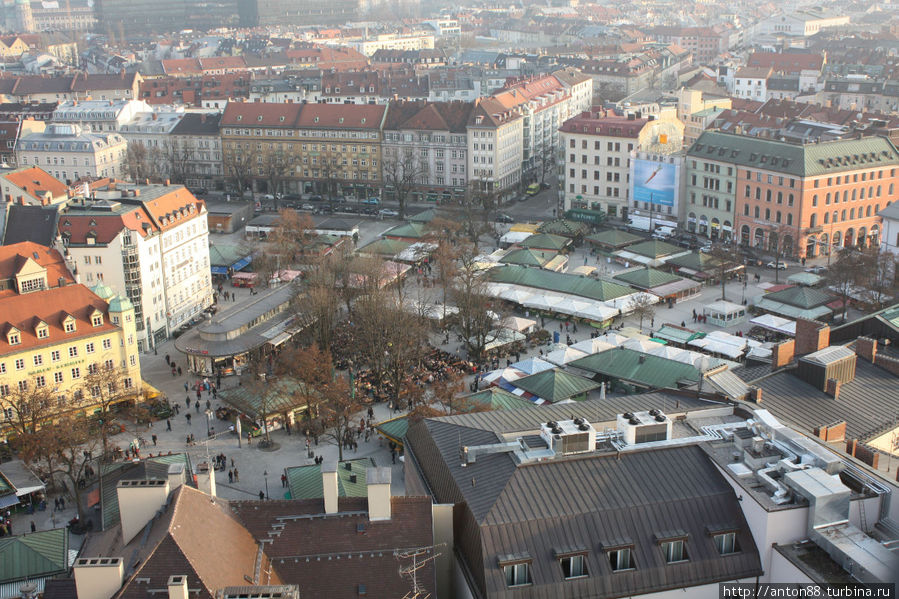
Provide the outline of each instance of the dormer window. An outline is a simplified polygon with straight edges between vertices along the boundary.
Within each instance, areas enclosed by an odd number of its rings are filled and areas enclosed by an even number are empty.
[[[242,120],[242,115],[237,115],[237,119],[235,120],[240,121]]]
[[[63,328],[66,333],[70,333],[75,332],[76,326],[75,319],[71,315],[67,315],[63,321]]]
[[[103,316],[99,311],[95,311],[91,318],[92,326],[97,327],[103,325]]]
[[[10,345],[17,345],[21,343],[21,338],[20,331],[13,327],[7,332],[7,340]]]
[[[35,328],[35,333],[38,339],[44,339],[49,337],[49,330],[48,325],[42,321],[37,324]]]

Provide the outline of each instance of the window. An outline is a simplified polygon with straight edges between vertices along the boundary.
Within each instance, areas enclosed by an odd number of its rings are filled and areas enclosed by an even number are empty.
[[[503,566],[505,580],[508,587],[521,586],[531,584],[531,578],[529,570],[529,563],[525,562],[521,563],[513,564]]]
[[[627,547],[622,549],[613,550],[608,553],[611,567],[613,571],[620,571],[629,570],[634,568],[631,552],[631,548]]]
[[[44,375],[38,375],[35,379],[35,381],[36,387],[40,388],[46,386],[46,379]]]
[[[70,333],[75,331],[75,322],[70,320],[65,323],[64,328],[65,332]]]
[[[94,343],[92,342],[86,344],[86,353],[91,354],[89,353],[94,353],[95,349]]]
[[[103,349],[110,349],[111,347],[111,340],[109,339],[105,339],[102,341],[102,345]]]
[[[80,372],[80,368],[76,367],[75,367],[71,369],[72,378],[75,379],[79,379],[81,376]]]
[[[76,357],[78,356],[78,352],[77,347],[73,346],[70,346],[68,350],[69,357]]]
[[[584,577],[588,575],[585,560],[585,556],[581,554],[562,557],[560,563],[564,578],[568,579]]]
[[[51,361],[56,362],[60,360],[60,351],[58,350],[54,350],[52,351],[51,352]]]
[[[679,539],[663,542],[661,545],[662,550],[665,557],[666,563],[670,564],[685,561],[688,559],[685,547],[684,539]]]
[[[20,370],[24,369],[25,365],[25,363],[24,359],[20,358],[15,360],[15,362],[16,370]]]
[[[714,537],[714,541],[719,554],[722,555],[727,555],[736,553],[740,550],[736,538],[736,532],[727,532],[729,533],[717,534]]]
[[[19,333],[9,333],[8,336],[8,341],[10,345],[18,345],[20,342],[20,337]]]
[[[54,375],[54,382],[57,383],[62,383],[64,380],[63,373],[61,372],[55,372]]]
[[[47,327],[43,327],[38,328],[37,331],[37,337],[41,339],[46,338],[49,336],[49,331]]]
[[[92,325],[96,327],[97,326],[101,326],[103,322],[102,317],[101,315],[94,315],[92,319]]]

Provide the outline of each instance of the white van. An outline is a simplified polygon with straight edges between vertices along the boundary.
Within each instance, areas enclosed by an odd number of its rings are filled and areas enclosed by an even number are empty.
[[[656,239],[666,239],[670,237],[674,234],[674,228],[667,226],[660,226],[653,232],[652,237]]]

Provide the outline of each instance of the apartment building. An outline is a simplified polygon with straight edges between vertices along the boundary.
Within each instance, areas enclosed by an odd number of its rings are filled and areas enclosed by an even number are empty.
[[[31,404],[30,399],[52,402],[47,416],[52,418],[52,413],[70,411],[92,412],[98,392],[84,387],[85,377],[99,368],[117,369],[121,375],[120,383],[111,390],[123,399],[134,397],[142,387],[136,340],[134,308],[126,298],[114,295],[108,288],[96,287],[92,289],[77,283],[58,251],[29,242],[0,247],[0,320],[3,324],[0,339],[0,433],[7,433],[12,422],[18,420],[18,406]]]
[[[561,126],[562,163],[564,182],[564,210],[574,209],[626,219],[630,202],[630,159],[633,151],[644,151],[666,153],[680,146],[683,136],[683,125],[673,117],[669,120],[658,120],[651,118],[639,118],[637,114],[619,115],[603,109],[594,108],[568,120]]]
[[[127,145],[126,139],[117,133],[93,133],[82,129],[78,124],[49,124],[43,132],[34,132],[21,136],[16,145],[17,162],[21,166],[33,165],[40,166],[57,178],[69,184],[83,177],[123,177],[126,172],[125,166]]]
[[[42,103],[92,99],[97,100],[109,100],[137,98],[140,85],[143,79],[139,73],[127,73],[123,71],[117,75],[75,73],[71,75],[50,77],[41,75],[24,75],[0,79],[0,98],[4,102]]]
[[[382,178],[386,186],[410,176],[415,178],[411,201],[430,201],[447,200],[465,193],[467,182],[467,126],[474,104],[460,102],[438,103],[394,101],[389,104],[383,132],[382,159]],[[386,195],[391,195],[388,187]]]
[[[737,170],[734,164],[729,161],[729,153],[714,145],[696,142],[687,150],[685,174],[685,193],[681,221],[687,231],[716,240],[728,241],[734,239],[735,206],[736,200]],[[699,140],[706,134],[701,134]]]
[[[718,196],[728,200],[727,185],[732,182],[735,236],[741,244],[773,250],[781,248],[788,257],[809,258],[845,247],[875,245],[881,242],[881,217],[877,214],[894,200],[899,172],[899,152],[887,138],[868,137],[812,143],[796,143],[717,132],[705,132],[688,151],[688,194],[700,193],[699,167],[704,164],[717,164],[720,168],[702,179],[703,198],[712,195],[704,186],[713,186]],[[692,171],[694,159],[698,167]]]
[[[206,206],[181,185],[129,185],[110,183],[93,191],[94,199],[74,199],[59,216],[59,232],[72,266],[89,285],[100,282],[129,298],[134,306],[139,351],[148,351],[167,339],[178,327],[199,314],[213,302],[209,256]]]
[[[95,133],[108,132],[120,132],[124,125],[135,118],[140,113],[149,113],[154,109],[144,101],[135,99],[120,99],[116,100],[72,100],[64,102],[55,109],[50,122],[76,124]]]
[[[522,180],[524,118],[518,111],[506,107],[492,96],[475,101],[475,105],[469,117],[467,128],[468,160],[468,174],[470,185],[479,192],[508,197],[515,193],[517,187]]]

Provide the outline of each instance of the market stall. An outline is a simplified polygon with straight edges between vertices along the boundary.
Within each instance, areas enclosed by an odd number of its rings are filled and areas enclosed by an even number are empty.
[[[737,325],[746,321],[748,317],[747,310],[745,306],[723,300],[719,300],[703,307],[703,315],[707,318],[709,323],[722,327],[728,327]]]

